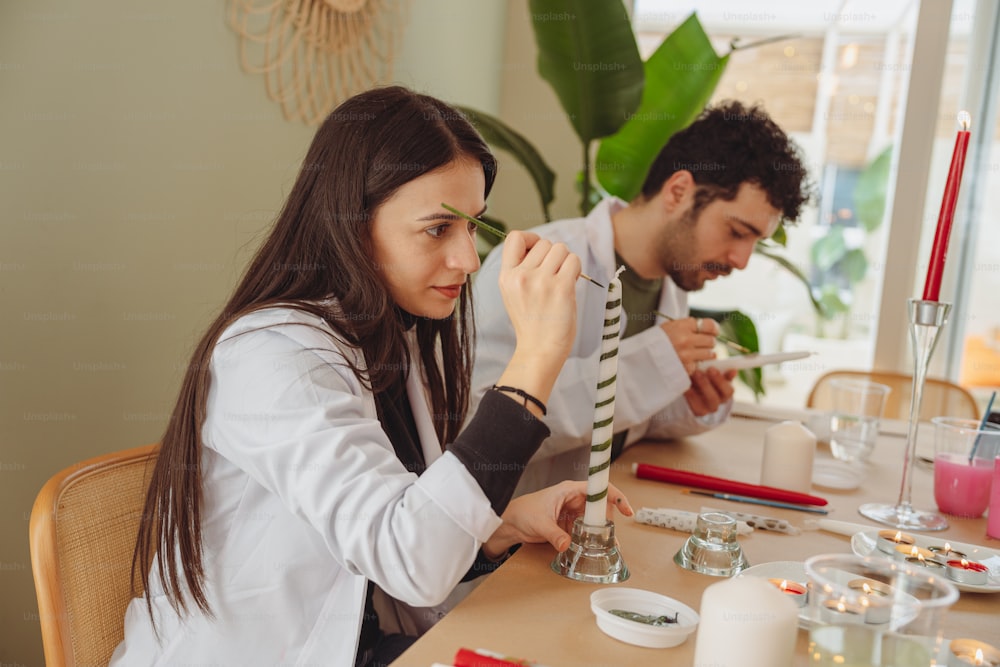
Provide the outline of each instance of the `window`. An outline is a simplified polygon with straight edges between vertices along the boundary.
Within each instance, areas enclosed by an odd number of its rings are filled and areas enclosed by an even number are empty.
[[[760,102],[803,149],[820,200],[788,234],[788,257],[809,277],[812,295],[827,302],[829,317],[819,316],[802,284],[768,258],[754,257],[746,271],[713,283],[690,298],[695,305],[718,308],[738,307],[755,319],[764,351],[807,349],[819,353],[808,359],[765,369],[766,402],[799,407],[815,379],[828,369],[874,367],[910,372],[912,368],[905,317],[905,300],[920,295],[955,134],[956,116],[967,90],[973,27],[986,17],[974,0],[949,2],[909,0],[862,3],[849,0],[773,1],[752,8],[740,0],[635,0],[633,16],[643,58],[654,50],[666,34],[695,11],[719,54],[734,50],[713,98]],[[992,241],[974,243],[977,287],[967,289],[975,312],[990,310],[981,300],[1000,291],[1000,225],[993,225]],[[996,344],[1000,370],[1000,337],[995,316],[992,328],[981,319],[968,321],[987,345]],[[973,232],[962,226],[962,240],[956,238],[960,222],[957,216],[946,269],[958,272],[958,247]],[[931,374],[958,376],[958,362],[939,350]],[[973,165],[968,161],[959,204],[971,190],[1000,190],[1000,167],[995,186],[971,186]],[[924,62],[944,63],[942,77],[928,76]],[[913,209],[923,222],[918,239],[913,239]],[[937,99],[940,85],[939,111],[934,114],[923,100]],[[921,76],[910,77],[914,66],[922,67]],[[924,191],[924,198],[908,195]]]

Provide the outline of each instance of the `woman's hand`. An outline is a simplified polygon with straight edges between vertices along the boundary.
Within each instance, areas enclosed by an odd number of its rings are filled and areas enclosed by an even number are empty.
[[[514,231],[507,236],[503,249],[499,285],[504,304],[512,323],[517,342],[511,361],[496,384],[518,387],[546,403],[556,378],[571,349],[576,333],[576,283],[581,271],[580,259],[560,243],[554,244],[533,233]]]
[[[496,557],[504,553],[514,544],[548,542],[561,552],[566,550],[571,542],[570,532],[576,518],[584,515],[586,504],[586,482],[574,481],[566,481],[513,499],[502,516],[503,523],[483,546],[484,552],[488,557]],[[632,516],[634,512],[624,495],[613,485],[608,486],[607,518],[612,520],[615,508],[624,516]]]

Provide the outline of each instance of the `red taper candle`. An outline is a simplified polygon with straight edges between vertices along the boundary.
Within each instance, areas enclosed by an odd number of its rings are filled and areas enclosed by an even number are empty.
[[[968,112],[962,111],[957,115],[961,128],[957,134],[951,162],[946,183],[930,257],[922,300],[938,301],[940,288],[951,230],[961,182],[970,135],[969,128],[972,119]]]

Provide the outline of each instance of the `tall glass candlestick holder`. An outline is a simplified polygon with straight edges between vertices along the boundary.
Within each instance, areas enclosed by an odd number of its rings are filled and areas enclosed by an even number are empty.
[[[940,331],[946,322],[952,304],[926,300],[908,299],[909,327],[914,359],[914,370],[911,395],[910,412],[899,499],[895,505],[883,503],[869,503],[859,506],[859,513],[872,520],[901,529],[920,531],[934,531],[947,529],[949,523],[943,516],[935,512],[914,509],[911,503],[912,475],[922,396],[929,362],[936,345]]]

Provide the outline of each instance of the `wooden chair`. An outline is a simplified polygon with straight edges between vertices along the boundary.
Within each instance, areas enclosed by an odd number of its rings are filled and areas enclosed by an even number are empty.
[[[31,562],[38,603],[46,667],[81,667],[85,665],[107,665],[116,646],[122,641],[125,609],[131,598],[131,561],[146,491],[159,446],[148,445],[95,457],[64,469],[48,480],[39,493],[32,508],[29,525]]]
[[[835,370],[822,375],[815,383],[807,399],[806,406],[826,410],[832,408],[831,380],[842,378],[846,379],[869,380],[890,386],[891,390],[886,399],[883,415],[884,418],[908,420],[909,415],[912,385],[912,375],[887,371]],[[938,378],[926,378],[923,393],[920,414],[920,421],[927,421],[936,416],[949,416],[979,419],[979,411],[976,401],[968,390],[950,381]]]

